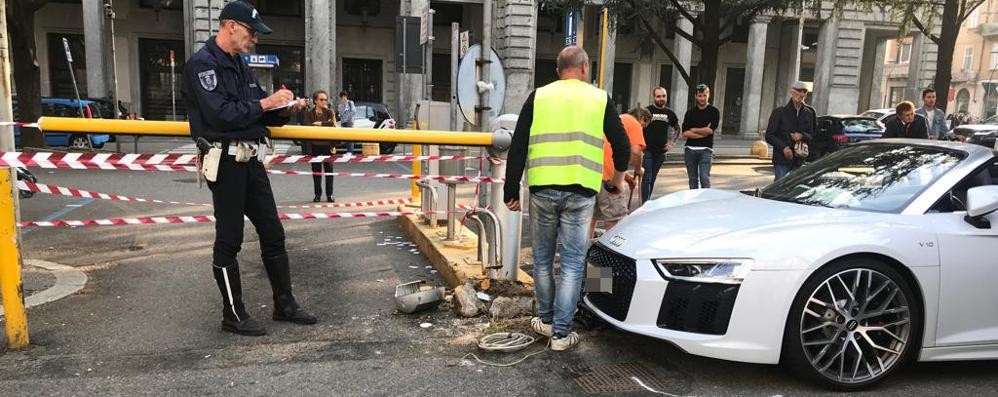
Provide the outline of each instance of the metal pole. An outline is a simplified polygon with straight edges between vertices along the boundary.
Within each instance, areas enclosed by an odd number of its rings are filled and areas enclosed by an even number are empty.
[[[493,0],[483,0],[483,29],[480,56],[476,63],[478,79],[487,84],[491,65],[491,56],[493,13]],[[491,127],[487,119],[489,114],[488,104],[488,100],[490,92],[486,90],[480,90],[479,103],[477,114],[479,130],[483,132],[491,132]],[[480,190],[480,194],[478,198],[478,207],[487,208],[493,208],[497,205],[502,205],[501,201],[492,203],[494,205],[489,205],[489,192],[493,187],[489,184],[484,184]],[[482,175],[490,175],[490,162],[484,161],[480,173]],[[485,150],[481,150],[479,155],[483,157],[487,154]]]
[[[432,100],[432,95],[433,83],[432,78],[433,56],[433,47],[435,39],[433,33],[433,21],[435,12],[432,8],[428,10],[428,32],[427,43],[425,51],[426,55],[425,60],[426,69],[424,71],[424,99],[428,100]],[[429,122],[430,112],[428,112],[427,118]]]
[[[805,0],[801,0],[801,12],[799,18],[799,22],[797,40],[797,45],[795,53],[796,58],[794,78],[795,81],[801,79],[801,68],[803,52],[802,54],[803,35],[805,18]]]
[[[115,34],[114,23],[116,15],[113,9],[113,0],[108,0],[105,6],[107,16],[110,21],[109,25],[110,29],[111,66],[112,80],[112,102],[113,106],[112,115],[113,118],[119,118],[118,95],[118,85],[116,63],[116,47],[114,37]]]
[[[172,109],[173,113],[173,121],[177,121],[177,65],[176,54],[173,53],[173,50],[170,50],[170,105]]]
[[[456,206],[457,184],[454,182],[447,182],[448,197],[447,210],[448,211],[447,218],[447,241],[456,241],[456,225],[457,221],[456,210]]]
[[[0,169],[0,291],[4,311],[7,346],[12,349],[26,348],[29,343],[27,320],[25,312],[21,271],[20,238],[16,225],[18,210],[18,196],[14,184],[16,176],[12,168]],[[7,29],[6,2],[0,2],[0,77],[0,121],[12,121],[12,102],[9,55],[9,35]],[[13,127],[9,125],[0,126],[0,150],[9,152],[14,150]]]
[[[451,117],[450,128],[453,131],[459,131],[458,122],[457,85],[457,72],[459,65],[460,46],[459,39],[460,32],[459,29],[459,23],[453,22],[451,25],[451,79],[450,102],[450,119]]]
[[[75,73],[73,69],[73,62],[71,53],[67,38],[63,36],[62,40],[64,47],[69,71],[71,76],[71,80],[73,85],[75,94],[78,101],[79,110],[80,114],[80,118],[86,118],[81,99],[77,83],[75,77]]]

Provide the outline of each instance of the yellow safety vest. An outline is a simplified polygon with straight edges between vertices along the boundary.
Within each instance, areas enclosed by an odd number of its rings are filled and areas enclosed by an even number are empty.
[[[579,80],[571,79],[557,81],[537,89],[534,96],[533,120],[531,125],[527,160],[527,177],[529,186],[570,185],[577,184],[598,192],[602,181],[603,153],[603,125],[608,97],[606,92]]]

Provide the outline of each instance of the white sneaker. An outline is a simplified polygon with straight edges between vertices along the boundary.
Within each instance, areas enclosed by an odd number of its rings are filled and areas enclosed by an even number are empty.
[[[577,345],[580,341],[580,336],[576,332],[572,332],[568,335],[563,337],[557,338],[551,338],[550,343],[551,350],[556,351],[564,351],[569,349]]]
[[[533,331],[539,334],[550,338],[553,334],[553,328],[552,324],[547,324],[543,323],[539,317],[533,317],[530,322],[531,327]]]

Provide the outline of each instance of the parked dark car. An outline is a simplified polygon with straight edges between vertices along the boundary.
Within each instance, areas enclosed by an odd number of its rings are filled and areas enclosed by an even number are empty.
[[[970,124],[959,126],[953,130],[954,134],[961,136],[966,138],[966,142],[994,148],[996,143],[996,137],[998,137],[998,125],[994,124]]]
[[[885,130],[883,125],[874,117],[852,115],[826,115],[817,118],[817,132],[810,142],[810,154],[808,160],[812,161],[836,150],[847,144],[881,138]]]
[[[389,112],[386,105],[381,103],[369,102],[355,102],[356,111],[353,122],[353,128],[373,128],[390,130],[397,128],[396,123]],[[393,154],[397,146],[397,143],[380,143],[379,145],[381,154]],[[336,142],[337,151],[341,153],[345,151],[347,147],[347,142]],[[357,143],[353,146],[355,151],[361,150],[361,143]],[[304,152],[304,145],[302,141],[294,140],[295,144],[302,146]],[[337,120],[342,120],[337,112]]]

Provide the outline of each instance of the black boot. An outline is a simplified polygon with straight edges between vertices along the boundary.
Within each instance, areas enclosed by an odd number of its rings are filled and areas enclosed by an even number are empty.
[[[253,336],[265,335],[266,331],[263,327],[249,316],[241,299],[241,283],[238,262],[225,267],[213,266],[213,273],[223,300],[223,311],[222,330],[242,335]]]
[[[317,318],[300,307],[295,300],[292,294],[289,264],[289,260],[287,254],[281,255],[269,258],[263,258],[264,265],[274,294],[274,310],[273,319],[276,321],[284,321],[307,325],[317,323]]]

